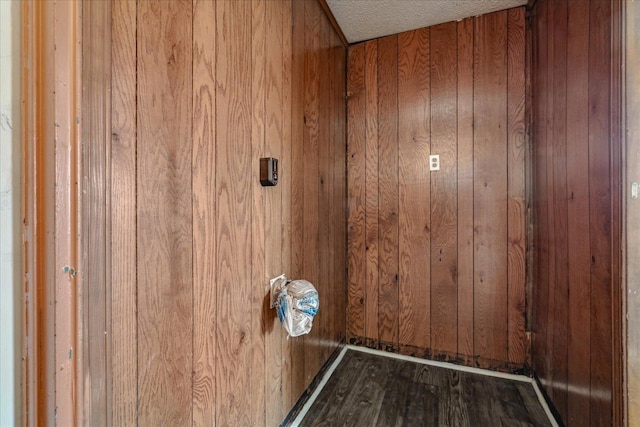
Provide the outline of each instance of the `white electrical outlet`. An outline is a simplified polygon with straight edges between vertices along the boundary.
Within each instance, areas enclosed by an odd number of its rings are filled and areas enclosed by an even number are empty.
[[[430,171],[439,171],[440,169],[440,162],[439,155],[430,155],[429,160],[430,167]]]

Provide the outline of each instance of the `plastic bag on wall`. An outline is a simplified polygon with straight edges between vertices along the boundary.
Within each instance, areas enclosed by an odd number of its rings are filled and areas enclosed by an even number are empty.
[[[312,327],[312,322],[319,309],[319,298],[318,293],[314,286],[309,282],[305,280],[297,280],[289,281],[284,274],[270,280],[271,296],[271,308],[276,308],[280,322],[283,325],[289,336],[294,337],[309,333]]]

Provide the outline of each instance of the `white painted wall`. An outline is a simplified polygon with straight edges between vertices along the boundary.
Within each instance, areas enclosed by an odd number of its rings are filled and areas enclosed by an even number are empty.
[[[20,396],[20,336],[20,267],[21,263],[20,240],[20,155],[20,100],[19,47],[20,2],[11,0],[0,0],[0,427],[20,425],[20,406],[18,400]]]

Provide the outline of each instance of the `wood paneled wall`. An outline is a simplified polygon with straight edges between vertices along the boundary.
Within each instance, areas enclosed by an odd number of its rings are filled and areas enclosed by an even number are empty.
[[[620,64],[619,60],[620,38],[616,33],[616,19],[621,19],[615,2],[595,0],[565,1],[537,1],[532,14],[533,61],[532,70],[535,262],[533,292],[533,367],[566,425],[621,425],[617,401],[621,378],[617,365],[621,363],[620,336],[620,230]]]
[[[20,272],[21,284],[2,281],[2,298],[15,307],[15,326],[11,331],[7,322],[2,324],[11,340],[13,336],[19,337],[21,362],[3,381],[3,388],[16,392],[2,407],[2,421],[8,424],[15,414],[14,425],[78,424],[77,411],[82,393],[82,386],[78,373],[82,371],[83,361],[77,350],[81,344],[77,318],[86,301],[82,286],[86,279],[77,275],[78,270],[84,272],[83,255],[86,248],[78,238],[83,232],[79,223],[81,208],[102,211],[89,203],[83,206],[79,203],[80,181],[79,159],[100,158],[100,150],[85,152],[81,148],[84,128],[78,123],[85,92],[93,89],[92,85],[82,86],[78,76],[82,67],[77,46],[86,35],[80,22],[81,10],[76,2],[57,2],[16,2],[12,11],[5,9],[14,32],[20,33],[20,53],[10,53],[19,71],[8,77],[15,84],[11,89],[11,102],[20,100],[19,110],[8,104],[2,110],[20,115],[19,120],[11,121],[13,114],[3,116],[6,130],[20,136],[20,151],[15,157],[2,159],[21,173],[19,202],[14,207],[20,214],[20,226],[8,220],[16,236],[20,236],[21,249],[3,263],[3,270]],[[86,39],[92,47],[100,47],[100,37],[91,33]],[[22,291],[18,302],[13,299],[9,291],[14,287]],[[85,71],[97,81],[102,77],[93,74],[94,69],[88,66]],[[2,138],[11,138],[11,134],[3,133]],[[87,16],[87,21],[94,22],[95,17]],[[104,58],[99,55],[96,59],[98,63]],[[3,370],[12,369],[4,363]],[[18,385],[11,379],[19,377]],[[7,348],[3,338],[3,352]],[[103,130],[89,125],[94,130]]]
[[[521,369],[529,357],[525,329],[525,261],[526,247],[525,154],[525,30],[524,7],[359,43],[349,48],[348,79],[348,138],[349,268],[348,337],[354,342],[405,353],[500,369]],[[429,172],[429,155],[440,155],[441,171]]]
[[[626,267],[625,271],[627,292],[622,294],[626,301],[626,330],[623,336],[626,341],[623,363],[626,363],[624,387],[625,406],[625,418],[629,425],[640,425],[640,329],[636,326],[640,324],[640,280],[636,279],[640,277],[640,237],[640,200],[633,198],[630,191],[625,191],[623,200],[625,239]],[[623,188],[629,189],[633,182],[637,182],[640,177],[640,130],[640,99],[637,95],[640,91],[640,2],[626,2],[624,10],[625,28],[625,68],[624,72],[625,92],[625,166]]]
[[[87,310],[108,313],[105,370],[95,369],[103,377],[87,378],[86,424],[151,425],[278,425],[345,335],[346,327],[346,50],[317,0],[297,1],[132,1],[112,1],[112,60],[111,139],[107,187],[110,237],[108,299]],[[310,335],[289,340],[269,305],[268,280],[282,273],[312,281],[319,291],[321,306]],[[279,158],[279,185],[263,188],[258,181],[260,157]],[[103,331],[87,340],[104,340]]]
[[[312,331],[296,344],[294,360],[304,360],[304,375],[299,371],[294,374],[294,387],[298,395],[305,389],[334,350],[336,343],[344,341],[346,332],[346,259],[346,104],[346,50],[318,2],[311,0],[301,2],[293,0],[293,70],[294,95],[292,138],[295,142],[292,151],[293,176],[291,222],[293,230],[291,239],[292,263],[291,270],[295,277],[303,277],[315,284],[320,284],[321,310],[325,307],[324,315],[317,314]]]

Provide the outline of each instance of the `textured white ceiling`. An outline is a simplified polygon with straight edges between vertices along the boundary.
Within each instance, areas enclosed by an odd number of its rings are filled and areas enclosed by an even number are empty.
[[[528,0],[326,0],[348,42],[352,43],[402,32],[479,15],[526,4]]]

